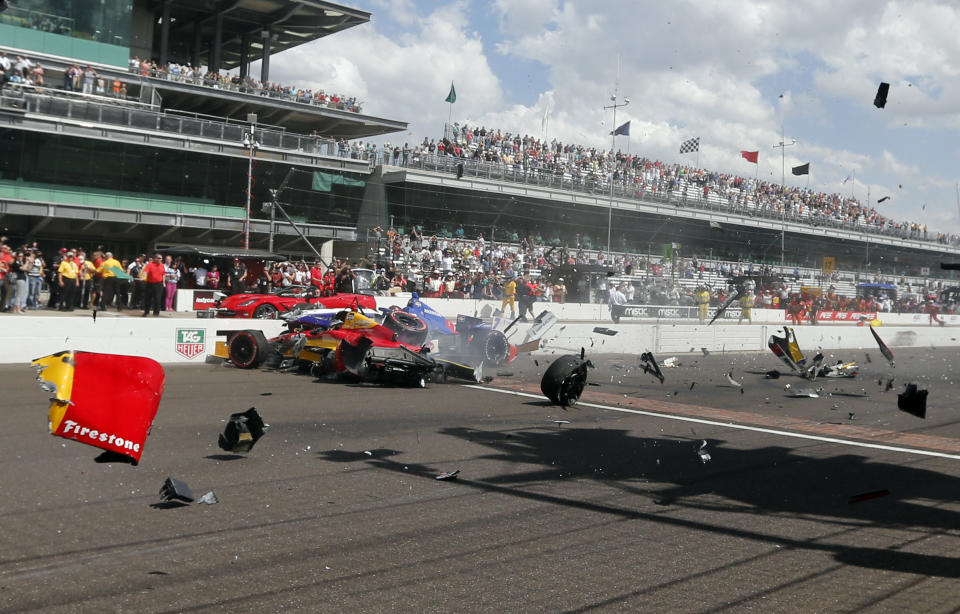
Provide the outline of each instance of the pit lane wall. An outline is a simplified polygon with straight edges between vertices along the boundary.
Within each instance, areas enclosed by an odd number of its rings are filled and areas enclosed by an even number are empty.
[[[239,329],[260,329],[268,338],[282,331],[282,321],[182,318],[153,318],[102,316],[95,320],[85,317],[58,317],[0,316],[0,363],[28,363],[33,359],[64,350],[74,350],[144,356],[166,363],[204,363],[206,356],[214,351],[218,330]],[[589,353],[637,353],[648,351],[667,355],[700,352],[702,347],[711,352],[767,351],[767,339],[784,324],[761,324],[755,311],[755,323],[739,325],[719,322],[711,326],[701,326],[686,320],[633,321],[624,319],[617,325],[608,318],[585,322],[562,318],[544,337],[538,355],[577,352],[583,347]],[[960,346],[960,317],[944,327],[926,325],[911,321],[891,326],[887,313],[878,332],[890,347]],[[796,328],[798,341],[803,350],[825,349],[875,350],[876,346],[868,327],[851,324],[834,324],[814,327],[807,324]],[[512,343],[522,343],[530,324],[517,323],[508,334]],[[596,326],[616,331],[615,336],[594,332]],[[914,314],[904,314],[899,318],[913,320]],[[440,308],[444,301],[432,301]]]

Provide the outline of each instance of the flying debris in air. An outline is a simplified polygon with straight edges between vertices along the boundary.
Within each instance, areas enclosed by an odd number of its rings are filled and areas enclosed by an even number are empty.
[[[168,477],[160,489],[159,494],[164,502],[177,501],[185,503],[190,503],[194,501],[194,496],[189,486],[184,482]]]
[[[739,290],[734,290],[717,309],[717,310],[713,317],[708,324],[708,326],[713,324],[726,310],[739,296]]]
[[[98,457],[98,462],[114,462],[123,457],[135,466],[140,460],[148,433],[158,408],[163,391],[165,375],[162,366],[154,360],[142,357],[74,351],[62,351],[33,361],[41,387],[51,395],[48,417],[48,423],[51,434],[99,448],[109,453]]]
[[[870,326],[870,330],[879,347],[881,353],[887,360],[891,367],[895,367],[894,355],[890,348],[885,344],[876,331],[875,326]]]
[[[231,414],[224,431],[219,437],[218,444],[220,448],[226,451],[236,453],[245,453],[249,452],[270,426],[265,423],[255,408],[251,407],[248,411]]]
[[[890,199],[892,197],[888,196],[886,196],[879,199],[878,198],[877,204],[882,203]]]
[[[886,103],[889,90],[889,84],[885,82],[880,82],[877,93],[875,97],[874,104],[877,108],[884,108]]]

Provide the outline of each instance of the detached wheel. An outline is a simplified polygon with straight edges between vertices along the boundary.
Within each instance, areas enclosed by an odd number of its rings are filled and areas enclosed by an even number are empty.
[[[390,330],[396,333],[398,342],[410,345],[417,346],[422,345],[426,339],[428,333],[428,329],[426,323],[415,315],[399,310],[388,312],[384,318],[383,325]]]
[[[590,363],[575,355],[565,355],[554,361],[544,374],[541,383],[541,390],[553,403],[563,406],[574,405],[578,400],[586,384],[587,376],[587,368]]]
[[[255,309],[253,313],[253,318],[258,319],[276,319],[278,311],[273,305],[267,304],[262,304]]]
[[[234,334],[229,340],[227,346],[229,360],[238,368],[245,369],[256,368],[265,362],[270,352],[269,343],[261,331],[253,330],[245,330]]]
[[[476,333],[471,343],[471,347],[478,352],[481,357],[483,362],[497,366],[506,364],[509,359],[510,353],[510,345],[506,337],[502,332],[495,330],[481,331]]]

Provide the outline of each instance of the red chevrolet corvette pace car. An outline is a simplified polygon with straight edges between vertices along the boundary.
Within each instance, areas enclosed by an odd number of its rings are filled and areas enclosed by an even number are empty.
[[[376,301],[372,295],[343,293],[325,297],[314,297],[312,288],[303,286],[292,286],[267,294],[242,293],[226,297],[218,301],[216,311],[218,318],[245,318],[276,319],[278,315],[301,305],[309,304],[310,308],[342,309],[357,306],[367,309],[376,309]]]

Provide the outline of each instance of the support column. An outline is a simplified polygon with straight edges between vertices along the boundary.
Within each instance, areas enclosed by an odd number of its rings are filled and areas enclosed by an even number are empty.
[[[265,83],[269,81],[269,71],[270,51],[272,43],[272,34],[270,26],[261,31],[261,40],[263,48],[263,54],[261,66],[261,74],[260,81]]]
[[[196,67],[200,65],[200,60],[202,41],[202,27],[198,20],[194,25],[193,32],[193,42],[191,50],[191,55],[190,62],[192,67]]]
[[[162,5],[161,14],[160,43],[160,52],[159,56],[160,64],[165,67],[168,61],[169,36],[171,13],[171,0],[164,0]]]
[[[217,13],[215,20],[215,26],[214,35],[211,52],[211,65],[210,70],[213,72],[219,72],[220,68],[222,52],[223,22],[224,18],[222,13]]]
[[[248,33],[243,33],[241,36],[240,51],[240,58],[239,75],[242,81],[249,75],[249,63],[250,37]]]

